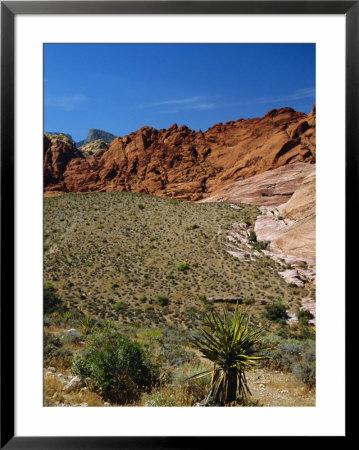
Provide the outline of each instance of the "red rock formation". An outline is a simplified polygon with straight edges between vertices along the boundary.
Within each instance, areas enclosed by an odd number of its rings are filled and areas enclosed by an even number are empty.
[[[179,127],[175,124],[166,130],[157,130],[150,127],[144,127],[122,138],[116,138],[105,152],[99,152],[85,159],[78,156],[69,143],[68,151],[58,143],[45,146],[45,193],[57,191],[85,192],[90,191],[134,191],[189,200],[198,200],[220,192],[223,187],[234,181],[247,178],[284,165],[299,162],[315,163],[315,109],[308,115],[295,111],[289,107],[269,111],[263,118],[233,120],[225,124],[219,123],[204,132],[196,132],[183,125]],[[58,155],[55,165],[52,161],[54,154]]]
[[[44,183],[45,191],[48,186],[57,186],[57,190],[66,190],[63,180],[63,176],[69,162],[75,159],[80,159],[84,157],[77,149],[73,142],[63,134],[57,135],[44,134]]]

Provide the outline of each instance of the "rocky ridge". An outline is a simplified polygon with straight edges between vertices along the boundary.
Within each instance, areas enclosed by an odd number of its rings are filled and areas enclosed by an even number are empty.
[[[58,143],[54,142],[45,148],[45,157],[47,174],[44,185],[46,194],[56,192],[125,191],[133,191],[194,201],[217,194],[226,186],[232,182],[245,179],[278,167],[298,162],[315,163],[315,107],[309,115],[295,111],[291,108],[282,108],[269,111],[263,118],[245,119],[216,124],[205,132],[195,132],[184,125],[179,127],[175,124],[167,129],[158,130],[146,126],[126,136],[114,139],[107,151],[99,151],[85,158],[73,152],[74,144],[69,143],[67,155],[65,147],[61,151],[63,164],[51,166],[51,158],[46,157],[46,153],[56,154]]]

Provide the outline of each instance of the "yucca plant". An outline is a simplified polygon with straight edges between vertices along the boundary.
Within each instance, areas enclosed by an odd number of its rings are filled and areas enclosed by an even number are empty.
[[[86,335],[90,334],[93,328],[95,323],[95,319],[93,317],[85,315],[82,316],[79,321],[81,332]]]
[[[245,313],[241,313],[237,305],[234,314],[230,314],[226,308],[222,315],[215,311],[210,312],[205,318],[203,327],[199,335],[192,338],[193,342],[205,357],[213,362],[213,368],[192,377],[197,378],[211,374],[210,389],[202,404],[207,406],[214,405],[226,406],[236,401],[247,402],[247,396],[251,393],[247,383],[246,372],[256,361],[265,358],[259,355],[259,337],[263,328],[254,329],[249,326],[249,318]]]

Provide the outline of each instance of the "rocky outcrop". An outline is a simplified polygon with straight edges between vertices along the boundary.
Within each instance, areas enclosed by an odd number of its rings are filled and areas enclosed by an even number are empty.
[[[289,107],[276,110],[272,110],[262,118],[244,119],[216,124],[205,132],[200,131],[196,132],[183,125],[179,127],[175,124],[168,128],[159,130],[149,127],[145,127],[124,137],[115,138],[107,151],[100,151],[85,158],[74,157],[64,166],[64,170],[55,177],[47,177],[45,184],[45,192],[58,191],[86,192],[91,191],[133,191],[188,200],[197,200],[215,195],[232,182],[249,178],[255,175],[289,164],[301,162],[311,163],[315,162],[315,110],[308,115],[295,111]]]
[[[316,221],[315,202],[316,196],[315,183],[316,185],[315,167],[312,167],[310,172],[306,175],[291,197],[286,203],[279,206],[274,216],[269,208],[262,208],[263,214],[258,217],[255,226],[255,231],[259,240],[271,240],[271,250],[282,252],[287,255],[292,255],[307,261],[313,265],[316,258],[316,244],[315,237],[316,229],[315,225]]]
[[[63,134],[56,135],[44,134],[44,187],[49,186],[56,185],[58,190],[66,191],[67,189],[64,180],[63,175],[70,161],[79,160],[83,159],[83,155],[78,151],[73,141]]]
[[[80,147],[78,147],[78,150],[82,153],[85,158],[96,154],[100,151],[104,151],[108,150],[109,146],[106,142],[100,139],[91,142]]]
[[[46,132],[45,133],[45,134],[50,135],[63,135],[67,137],[69,139],[73,141],[73,139],[71,135],[66,133],[58,132],[52,132],[48,131]]]
[[[314,165],[303,163],[294,163],[277,168],[249,178],[231,183],[222,189],[219,193],[204,200],[201,202],[216,202],[220,201],[235,202],[254,204],[260,206],[278,206],[286,203],[301,184],[307,175],[313,173]]]
[[[316,197],[315,186],[315,164],[295,163],[262,173],[249,178],[229,184],[217,194],[201,201],[206,202],[214,202],[219,201],[248,203],[260,206],[262,213],[256,220],[254,230],[259,241],[270,241],[271,251],[278,253],[283,257],[288,256],[307,261],[313,265],[315,260],[315,201]]]

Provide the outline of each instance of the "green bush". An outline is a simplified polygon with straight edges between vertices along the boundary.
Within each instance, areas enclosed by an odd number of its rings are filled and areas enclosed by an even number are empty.
[[[308,310],[306,309],[302,309],[298,311],[296,315],[298,320],[301,324],[308,324],[309,320],[314,319],[314,315]]]
[[[185,270],[189,269],[189,264],[186,262],[179,262],[177,266],[177,270],[182,271],[187,271]]]
[[[122,310],[126,308],[126,305],[125,304],[121,302],[117,302],[114,306],[114,308],[117,312],[118,311]]]
[[[309,340],[303,341],[292,339],[282,339],[277,336],[266,336],[262,343],[264,347],[271,348],[264,353],[271,358],[261,361],[261,364],[275,370],[280,370],[292,372],[297,376],[305,383],[311,387],[315,385],[316,376],[315,351],[315,340]]]
[[[68,358],[72,356],[72,352],[69,350],[62,347],[62,344],[59,338],[50,333],[45,332],[44,335],[43,348],[43,352],[44,366],[48,366],[52,364],[56,359],[64,359]]]
[[[252,242],[257,242],[257,238],[256,233],[252,230],[250,230],[249,237],[249,241]]]
[[[289,317],[287,313],[287,307],[280,301],[282,300],[277,300],[276,302],[271,305],[268,305],[265,307],[264,316],[270,320],[275,322],[288,319]]]
[[[154,329],[150,329],[146,328],[139,331],[138,331],[137,335],[140,340],[146,342],[157,341],[161,341],[163,336],[162,332],[158,330]]]
[[[74,374],[78,376],[95,389],[100,390],[101,394],[106,398],[123,404],[128,403],[138,398],[141,392],[148,390],[158,380],[158,369],[151,363],[147,354],[141,344],[112,332],[102,332],[92,335],[87,339],[84,351],[74,357],[72,369]]]
[[[252,247],[256,250],[262,250],[267,249],[270,243],[270,241],[254,241],[256,242],[252,243]]]
[[[161,306],[167,306],[169,304],[169,300],[167,296],[160,294],[156,295],[156,296],[154,300],[154,303]]]
[[[44,299],[44,314],[50,314],[56,311],[61,312],[62,312],[66,309],[63,304],[62,300],[60,298],[57,293],[57,290],[54,285],[50,282],[46,282],[44,285],[43,293]]]

